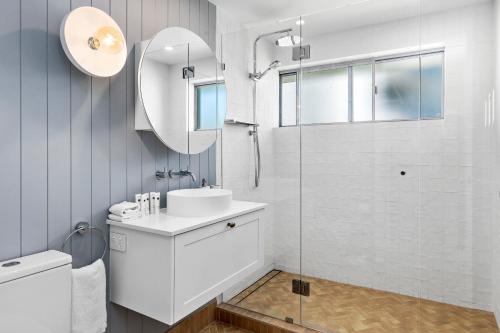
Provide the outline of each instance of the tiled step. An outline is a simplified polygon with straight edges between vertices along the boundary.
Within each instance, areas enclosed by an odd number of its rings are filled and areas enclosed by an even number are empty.
[[[229,324],[234,326],[251,332],[258,333],[318,333],[318,331],[312,330],[263,315],[232,305],[226,304],[221,304],[216,307],[215,317],[217,321]]]
[[[218,321],[214,321],[207,326],[198,333],[250,333],[250,331],[225,323]]]

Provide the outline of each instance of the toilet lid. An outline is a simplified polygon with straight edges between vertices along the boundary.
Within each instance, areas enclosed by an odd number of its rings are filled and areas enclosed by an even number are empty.
[[[42,252],[35,254],[18,258],[0,262],[0,284],[51,269],[72,263],[72,256],[65,253],[53,250],[48,251]]]

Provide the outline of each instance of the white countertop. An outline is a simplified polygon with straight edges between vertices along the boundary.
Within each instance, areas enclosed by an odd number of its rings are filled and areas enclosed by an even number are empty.
[[[152,233],[168,236],[173,236],[203,227],[215,223],[245,214],[264,209],[268,204],[255,202],[239,201],[233,200],[231,208],[227,211],[218,215],[203,217],[182,217],[169,215],[167,209],[162,209],[159,214],[147,215],[137,219],[124,222],[119,222],[108,220],[106,221],[109,225]]]

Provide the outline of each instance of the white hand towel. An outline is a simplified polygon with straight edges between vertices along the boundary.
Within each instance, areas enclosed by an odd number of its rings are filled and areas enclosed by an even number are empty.
[[[120,222],[128,221],[140,218],[142,214],[138,213],[136,214],[124,216],[120,216],[113,214],[109,214],[108,217],[109,220]]]
[[[137,203],[135,203],[123,201],[123,202],[113,205],[109,208],[110,213],[114,214],[118,216],[123,216],[135,213],[139,211]]]
[[[106,276],[104,262],[100,259],[92,264],[81,268],[72,270],[72,333],[100,333],[105,332],[107,325],[106,300]]]

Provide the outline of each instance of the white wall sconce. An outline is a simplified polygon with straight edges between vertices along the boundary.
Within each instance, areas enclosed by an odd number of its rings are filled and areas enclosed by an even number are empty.
[[[119,72],[123,67],[126,61],[127,55],[127,48],[125,38],[118,24],[105,12],[97,8],[85,6],[77,8],[66,15],[61,24],[60,31],[60,37],[63,49],[74,66],[84,73],[91,76],[104,78],[113,76]]]

